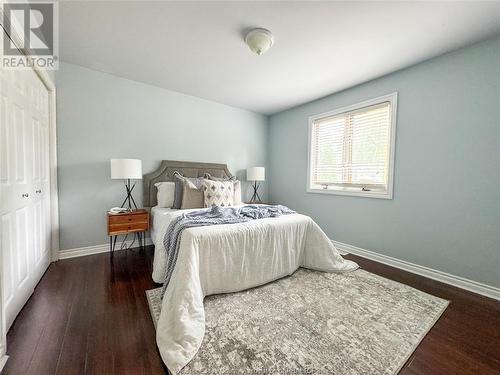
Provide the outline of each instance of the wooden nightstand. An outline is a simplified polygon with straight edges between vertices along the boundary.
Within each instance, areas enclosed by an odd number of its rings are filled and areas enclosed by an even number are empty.
[[[117,236],[132,233],[136,234],[138,239],[140,248],[143,248],[145,236],[145,232],[149,230],[149,212],[144,209],[138,209],[128,212],[116,214],[107,213],[107,222],[108,234],[110,237],[110,252],[114,252]]]

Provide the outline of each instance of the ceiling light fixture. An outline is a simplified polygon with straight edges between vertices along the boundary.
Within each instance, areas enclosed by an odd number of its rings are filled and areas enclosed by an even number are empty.
[[[259,55],[261,55],[267,51],[273,45],[274,39],[273,35],[269,30],[262,28],[256,28],[248,32],[245,38],[246,43],[252,51]]]

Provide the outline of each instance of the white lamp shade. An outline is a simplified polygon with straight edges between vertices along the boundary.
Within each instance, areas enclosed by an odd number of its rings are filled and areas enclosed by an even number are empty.
[[[249,167],[251,168],[247,168],[246,175],[247,173],[247,181],[265,181],[265,168],[263,167]]]
[[[111,179],[142,179],[142,161],[138,159],[111,159],[110,163],[111,165]]]

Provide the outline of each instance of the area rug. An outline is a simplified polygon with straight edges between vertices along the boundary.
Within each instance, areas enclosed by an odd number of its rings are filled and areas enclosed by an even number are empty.
[[[201,348],[191,362],[181,370],[180,374],[335,374],[396,374],[404,364],[447,307],[447,301],[360,269],[346,274],[333,274],[300,269],[292,275],[261,287],[237,293],[210,296],[205,298],[206,332]],[[146,291],[153,320],[156,325],[160,312],[161,304],[159,288]]]

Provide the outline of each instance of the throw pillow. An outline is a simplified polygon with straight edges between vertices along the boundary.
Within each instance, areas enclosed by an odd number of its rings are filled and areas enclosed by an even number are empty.
[[[204,197],[204,207],[220,206],[223,207],[232,206],[234,199],[234,185],[233,181],[216,181],[205,179],[202,186]]]
[[[171,208],[174,202],[175,184],[174,182],[159,182],[154,184],[157,188],[157,206],[164,208]]]
[[[233,205],[239,205],[243,204],[241,196],[241,181],[237,180],[235,176],[232,176],[228,178],[224,178],[216,177],[213,176],[208,173],[205,173],[205,178],[210,180],[219,181],[233,181],[234,183],[234,194]]]
[[[189,181],[198,188],[201,188],[204,178],[202,177],[194,177],[194,178],[182,176],[178,171],[175,171],[173,175],[175,184],[174,202],[172,208],[176,209],[180,209],[182,205],[183,191],[183,187],[185,179]]]
[[[183,185],[183,192],[181,209],[204,208],[204,194],[202,189],[198,189],[190,180],[186,180]]]

